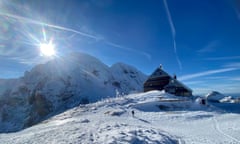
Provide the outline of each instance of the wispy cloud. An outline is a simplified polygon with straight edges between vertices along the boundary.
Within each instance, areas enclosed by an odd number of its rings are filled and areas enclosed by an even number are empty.
[[[226,93],[239,93],[239,87],[240,77],[235,75],[230,75],[232,76],[227,75],[223,76],[216,76],[215,74],[230,72],[235,71],[239,71],[240,69],[240,63],[236,62],[234,63],[230,63],[226,65],[222,66],[225,68],[220,69],[210,70],[186,75],[179,77],[179,80],[181,80],[188,85],[194,90],[194,93],[207,93],[214,90],[220,91]],[[201,77],[201,79],[195,79],[198,78]]]
[[[240,77],[238,76],[211,76],[209,77],[205,77],[204,80],[208,80],[209,82],[209,80],[216,81],[220,81],[218,80],[225,81],[240,81]]]
[[[234,8],[236,14],[238,19],[240,20],[240,10],[236,8]]]
[[[239,81],[236,81],[234,82],[230,80],[226,81],[228,82],[218,83],[217,83],[206,81],[204,83],[200,83],[195,85],[190,85],[190,86],[193,90],[195,94],[206,94],[212,91],[218,91],[224,93],[238,93],[240,92],[239,89]]]
[[[199,77],[210,75],[214,74],[227,72],[232,71],[238,70],[240,68],[224,68],[222,69],[210,70],[197,73],[187,75],[183,76],[180,77],[179,80],[186,80],[193,79]]]
[[[182,69],[182,64],[180,60],[177,52],[176,39],[176,32],[175,28],[171,15],[168,5],[167,0],[163,0],[164,5],[166,12],[168,20],[171,30],[173,41],[174,52],[176,57],[176,59],[180,69]]]
[[[233,63],[229,63],[224,66],[227,68],[236,68],[240,69],[240,62],[231,62]]]
[[[238,10],[237,12],[237,16],[240,21],[240,12]]]
[[[136,50],[132,48],[127,47],[120,45],[107,41],[105,41],[105,45],[106,44],[110,46],[114,47],[128,51],[135,52],[133,53],[137,53],[144,56],[149,60],[151,60],[151,55],[150,54],[143,51]]]
[[[218,45],[219,45],[219,41],[218,40],[214,40],[214,41],[209,42],[207,45],[197,51],[197,52],[202,53],[206,53],[215,51]]]
[[[229,77],[227,76],[210,76],[208,77],[204,77],[204,80],[221,80],[219,79],[224,80],[229,79]]]
[[[42,63],[44,63],[52,59],[53,58],[48,57],[50,58],[42,58],[41,56],[33,57],[35,58],[30,57],[32,58],[23,57],[15,56],[16,57],[12,57],[8,59],[13,60],[21,64],[31,66]]]
[[[240,59],[240,56],[230,56],[228,57],[215,57],[205,58],[204,60],[216,61],[221,60],[233,60]]]
[[[205,93],[205,94],[211,91],[218,91],[222,93],[238,93],[240,92],[239,89],[239,82],[234,82],[236,83],[230,82],[232,83],[225,83],[213,84],[211,85],[207,84],[204,86],[199,87],[193,90],[196,91],[194,92]]]
[[[234,77],[232,78],[229,79],[235,81],[240,81],[240,77]]]

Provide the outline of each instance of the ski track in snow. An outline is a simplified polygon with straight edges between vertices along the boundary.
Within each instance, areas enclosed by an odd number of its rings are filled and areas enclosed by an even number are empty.
[[[216,116],[213,116],[212,118],[214,122],[214,126],[217,132],[221,133],[222,135],[232,140],[233,141],[234,141],[240,144],[240,141],[239,140],[224,132],[220,129],[219,123],[216,118]]]

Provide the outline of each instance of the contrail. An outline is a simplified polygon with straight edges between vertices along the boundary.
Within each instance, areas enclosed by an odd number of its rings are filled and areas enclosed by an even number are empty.
[[[236,17],[239,21],[240,19],[240,1],[238,0],[233,0],[230,2],[232,2],[230,6],[231,6],[234,11],[236,15]]]
[[[177,53],[176,40],[176,32],[174,24],[171,16],[170,11],[168,7],[167,0],[163,0],[164,5],[166,12],[168,20],[171,30],[173,41],[174,52],[176,57],[177,62],[181,71],[182,68],[182,64],[179,58]]]
[[[150,54],[143,51],[139,51],[132,48],[127,47],[123,46],[110,42],[106,41],[105,43],[110,46],[111,46],[125,50],[133,52],[140,54],[144,56],[149,60],[151,60],[151,55]]]
[[[44,26],[57,29],[60,30],[71,32],[84,36],[90,38],[97,40],[99,38],[93,35],[88,34],[80,31],[69,28],[64,27],[56,25],[46,23],[35,20],[28,18],[16,15],[4,13],[0,12],[0,16],[3,16],[19,20],[21,22],[25,23],[29,23],[37,25]]]
[[[237,16],[240,21],[240,12],[237,10],[236,9]]]
[[[210,41],[207,45],[197,51],[199,53],[205,53],[214,52],[215,51],[217,47],[220,43],[218,40],[213,40],[215,41]]]
[[[10,18],[16,19],[23,23],[29,23],[37,25],[44,26],[56,29],[65,31],[70,32],[81,35],[82,36],[93,39],[97,41],[97,40],[102,39],[103,42],[108,45],[111,46],[122,49],[129,51],[130,51],[143,55],[148,59],[151,60],[151,55],[145,52],[141,51],[137,51],[137,50],[122,46],[111,42],[105,39],[100,38],[97,36],[86,33],[73,29],[60,26],[47,23],[39,21],[24,17],[12,14],[4,13],[0,12],[0,16],[4,16]],[[46,39],[46,35],[44,29],[42,29],[42,31],[44,39]],[[29,35],[30,37],[36,41],[38,41],[38,40],[34,38],[35,37],[30,34]]]
[[[239,68],[223,68],[225,69],[221,69],[211,70],[205,71],[193,74],[186,75],[179,78],[179,80],[185,80],[192,79],[198,77],[202,77],[203,76],[215,74],[220,73],[231,71],[239,70]]]

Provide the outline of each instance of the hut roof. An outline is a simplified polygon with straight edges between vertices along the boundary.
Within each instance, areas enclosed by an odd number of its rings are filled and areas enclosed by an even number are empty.
[[[187,90],[192,92],[192,90],[188,87],[176,79],[172,78],[170,83],[167,85],[170,86],[182,87],[186,89],[187,89]]]
[[[187,89],[187,90],[192,92],[192,90],[188,87],[176,79],[174,78],[162,69],[161,65],[160,67],[159,67],[150,75],[149,79],[154,78],[166,77],[170,77],[170,81],[172,81],[174,82],[170,82],[169,85],[169,86],[171,85],[179,87],[183,87],[183,88]]]
[[[151,74],[149,78],[163,77],[167,76],[172,77],[170,75],[161,68],[160,67],[158,68]]]

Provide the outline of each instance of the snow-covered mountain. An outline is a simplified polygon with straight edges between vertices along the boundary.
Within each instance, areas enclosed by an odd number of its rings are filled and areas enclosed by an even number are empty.
[[[109,67],[96,58],[86,54],[80,53],[73,53],[64,57],[60,57],[50,61],[45,64],[41,64],[36,66],[30,71],[25,72],[24,76],[18,79],[12,80],[0,80],[0,132],[14,131],[19,130],[25,127],[28,127],[38,122],[48,116],[57,112],[60,112],[77,105],[91,102],[95,102],[102,99],[122,94],[127,94],[133,92],[137,92],[142,91],[142,86],[147,77],[144,74],[133,67],[122,63],[115,64],[111,67]]]
[[[226,97],[225,95],[221,93],[216,91],[213,91],[209,93],[205,96],[208,101],[211,102],[220,102],[220,100]]]
[[[239,97],[237,97],[227,96],[221,93],[216,91],[213,91],[209,93],[205,96],[207,100],[208,105],[211,105],[219,108],[225,111],[225,112],[238,113],[240,112],[239,109],[240,111],[240,104]]]
[[[227,96],[221,93],[216,91],[213,91],[209,93],[204,97],[206,98],[208,102],[213,103],[240,103],[240,97],[238,96]]]

